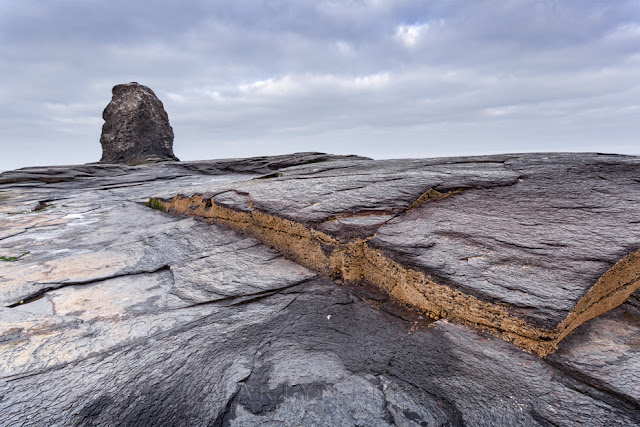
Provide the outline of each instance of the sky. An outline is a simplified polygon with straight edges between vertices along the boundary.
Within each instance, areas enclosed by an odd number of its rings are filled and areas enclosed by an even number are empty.
[[[192,160],[279,154],[301,151],[317,151],[385,158],[428,157],[538,151],[589,151],[640,155],[640,0],[549,0],[278,0],[190,1],[156,0],[0,0],[0,171],[34,165],[75,164],[99,161],[102,112],[111,98],[111,87],[132,80],[151,87],[164,104],[175,133],[174,153],[183,160]]]

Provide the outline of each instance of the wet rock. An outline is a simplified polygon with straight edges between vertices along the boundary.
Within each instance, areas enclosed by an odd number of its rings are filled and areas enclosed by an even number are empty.
[[[166,208],[190,215],[219,217],[231,226],[235,223],[307,266],[329,276],[334,268],[344,276],[360,277],[392,293],[392,296],[437,318],[443,317],[492,328],[501,336],[539,354],[548,354],[565,335],[586,320],[622,303],[640,284],[640,266],[632,253],[640,248],[640,225],[634,215],[636,205],[640,205],[640,189],[635,178],[640,162],[637,157],[588,154],[533,154],[468,158],[363,162],[341,161],[326,165],[305,165],[279,170],[280,176],[271,179],[240,182],[215,193],[204,193],[199,210],[196,202],[167,201]],[[286,220],[327,234],[315,243],[311,234],[305,246],[287,239],[298,240],[301,233]],[[267,213],[283,232],[275,237],[271,222],[260,223],[250,211]],[[364,241],[362,255],[353,255],[346,243]],[[330,266],[331,259],[344,259],[346,264]],[[247,212],[247,217],[231,216],[233,212]],[[224,211],[206,209],[207,202]],[[328,243],[332,237],[343,243]],[[395,274],[401,267],[410,271]],[[323,253],[312,249],[319,244]]]
[[[338,155],[314,152],[302,152],[277,156],[267,156],[239,159],[229,159],[198,161],[188,161],[177,163],[161,163],[152,168],[114,164],[95,164],[37,167],[28,167],[0,173],[0,184],[18,184],[22,186],[39,187],[42,183],[53,184],[71,181],[75,181],[74,186],[106,186],[110,181],[120,186],[128,180],[133,182],[162,178],[171,179],[193,175],[199,176],[204,175],[247,174],[246,179],[251,175],[263,175],[264,179],[274,178],[269,175],[282,165],[293,166],[343,160],[372,160],[366,157],[351,155]],[[60,188],[67,188],[67,183]]]
[[[607,270],[628,254],[640,248],[640,225],[634,213],[640,203],[640,188],[636,180],[640,163],[637,158],[621,156],[577,155],[534,155],[520,156],[505,160],[504,167],[518,174],[519,179],[511,185],[486,188],[465,186],[463,192],[434,203],[426,203],[391,220],[379,229],[371,245],[384,250],[396,259],[422,270],[445,283],[486,300],[509,304],[516,315],[538,326],[552,329],[562,322],[576,304]]]
[[[114,85],[112,99],[103,112],[104,123],[100,140],[103,151],[100,163],[110,163],[137,164],[148,162],[167,161],[179,161],[173,152],[174,133],[162,103],[151,89],[135,82],[125,84]]]
[[[627,426],[640,424],[640,391],[634,374],[640,366],[640,325],[638,292],[612,311],[586,322],[561,342],[558,351],[545,359],[525,352],[508,342],[465,325],[443,320],[429,323],[395,310],[381,291],[348,283],[335,284],[246,234],[192,218],[174,216],[143,206],[150,196],[205,193],[219,194],[221,203],[247,210],[246,193],[258,208],[284,214],[317,229],[332,224],[326,232],[349,241],[370,234],[377,215],[384,224],[374,239],[399,258],[412,249],[418,269],[432,257],[462,263],[445,257],[448,251],[484,243],[510,248],[502,262],[526,256],[552,268],[580,259],[587,265],[594,255],[581,242],[586,238],[603,250],[596,262],[605,270],[624,249],[634,249],[634,222],[625,220],[636,196],[633,173],[637,157],[581,155],[553,155],[546,164],[536,155],[482,158],[379,161],[348,159],[298,165],[276,171],[283,175],[259,180],[277,159],[173,163],[148,166],[99,165],[19,171],[2,175],[26,180],[0,183],[0,256],[21,258],[0,264],[0,425],[257,425],[261,424],[409,426],[436,425],[570,425]],[[531,208],[530,217],[562,212],[570,226],[574,216],[592,230],[592,238],[577,226],[564,234],[551,227],[556,239],[571,245],[572,257],[559,246],[543,251],[510,246],[490,239],[494,225],[481,216],[480,195],[498,192]],[[453,208],[478,224],[475,229],[460,219],[451,226],[472,235],[449,246],[412,237],[400,224],[449,218]],[[463,192],[430,201],[406,210],[432,187],[442,194],[463,187]],[[502,298],[516,301],[528,295],[510,288],[507,271],[501,274]],[[517,217],[519,207],[487,210],[497,224],[500,215]],[[573,285],[587,287],[596,274],[575,275]],[[426,240],[438,230],[422,224],[413,231]],[[498,238],[522,246],[520,232]],[[596,203],[623,226],[592,211]],[[519,197],[535,195],[539,213]],[[470,282],[477,275],[497,273],[464,269]],[[44,182],[38,177],[65,176],[65,181]],[[552,191],[536,193],[526,179]],[[543,185],[544,170],[550,175],[549,188]],[[580,174],[584,184],[570,176],[571,171]],[[44,200],[50,208],[33,210]],[[595,237],[608,236],[610,247]],[[474,232],[483,240],[472,242]]]

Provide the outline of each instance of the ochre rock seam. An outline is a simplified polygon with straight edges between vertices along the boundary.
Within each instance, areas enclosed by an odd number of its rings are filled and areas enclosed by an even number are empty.
[[[589,320],[607,312],[623,303],[632,294],[640,288],[640,251],[636,251],[629,254],[620,260],[606,272],[580,300],[565,319],[559,326],[560,333],[557,340],[558,342],[583,323]]]
[[[434,319],[445,318],[487,332],[508,341],[529,352],[533,352],[543,357],[555,351],[559,342],[579,325],[618,306],[640,287],[640,251],[631,253],[608,270],[576,305],[566,319],[554,329],[538,328],[511,314],[507,305],[489,303],[450,287],[437,283],[428,275],[404,266],[386,256],[379,250],[367,245],[369,238],[343,243],[329,235],[299,223],[257,210],[247,195],[251,211],[245,212],[221,206],[212,198],[204,198],[201,194],[188,197],[180,195],[170,199],[150,198],[149,206],[175,214],[182,214],[203,218],[251,235],[300,264],[330,278],[339,278],[347,282],[368,282],[387,292],[392,299],[418,310]],[[438,200],[451,194],[428,193],[419,204],[431,199]]]
[[[450,196],[462,193],[465,189],[458,189],[442,193],[435,189],[430,188],[411,204],[407,209],[407,211],[412,210],[421,205],[429,201],[436,201],[441,200]]]

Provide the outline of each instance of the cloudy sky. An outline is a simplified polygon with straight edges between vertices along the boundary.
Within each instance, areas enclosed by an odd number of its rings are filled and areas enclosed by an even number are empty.
[[[96,162],[100,157],[101,112],[110,100],[113,84],[136,81],[151,87],[164,103],[175,132],[174,152],[183,160],[247,156],[306,151],[361,154],[379,158],[417,157],[535,151],[590,151],[640,154],[640,0],[621,0],[289,0],[180,1],[174,0],[0,0],[0,170],[32,165]]]

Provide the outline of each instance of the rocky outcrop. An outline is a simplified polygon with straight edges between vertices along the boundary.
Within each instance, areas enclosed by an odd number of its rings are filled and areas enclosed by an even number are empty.
[[[103,112],[104,123],[100,140],[103,152],[100,162],[107,163],[137,164],[164,161],[179,161],[173,152],[174,133],[162,103],[151,89],[135,82],[127,84],[121,84],[114,86],[112,91],[113,95],[112,99]]]
[[[110,181],[121,183],[127,179],[138,181],[144,176],[150,179],[164,178],[169,179],[186,176],[244,174],[246,178],[264,174],[267,178],[273,172],[282,167],[286,167],[321,163],[342,160],[372,160],[366,157],[351,155],[338,155],[316,152],[300,152],[285,155],[200,161],[188,161],[177,163],[161,163],[152,168],[139,169],[127,165],[113,164],[93,164],[62,166],[28,167],[0,173],[0,184],[14,184],[19,183],[23,186],[39,186],[43,183],[50,184],[73,181],[72,187],[85,186],[104,185]]]
[[[439,164],[418,160],[403,163],[390,161],[343,165],[335,177],[328,171],[295,168],[282,170],[277,178],[233,185],[226,191],[156,201],[167,211],[207,218],[251,234],[309,268],[343,281],[371,283],[390,294],[396,301],[413,306],[430,317],[454,320],[492,333],[543,356],[553,352],[561,340],[582,323],[623,303],[640,285],[640,227],[633,213],[640,202],[640,191],[634,183],[638,162],[636,158],[612,158],[584,155],[533,155],[510,158],[454,159]],[[293,184],[304,177],[305,185]]]
[[[137,166],[89,165],[64,168],[36,168],[0,174],[0,425],[360,425],[383,426],[493,425],[500,426],[571,425],[618,426],[640,425],[640,390],[634,373],[640,371],[640,292],[572,330],[546,358],[527,352],[486,330],[441,311],[417,311],[402,304],[400,289],[413,277],[428,276],[439,287],[457,291],[461,304],[469,297],[499,308],[528,327],[550,329],[575,312],[578,305],[594,306],[609,294],[590,292],[601,279],[607,291],[619,260],[639,249],[637,170],[640,158],[589,154],[537,154],[393,161],[346,159],[315,161],[325,155],[306,153],[290,156]],[[173,202],[175,207],[197,195],[205,195],[202,209],[228,215],[228,220],[168,214],[145,206],[150,196]],[[380,279],[395,277],[385,268],[393,265],[398,291],[383,289],[363,262],[383,262]],[[343,247],[365,247],[375,252],[356,253],[351,269]],[[336,273],[315,268],[322,256],[343,269]],[[369,274],[372,284],[341,273],[352,271]],[[266,240],[263,224],[272,229],[271,248],[252,236]],[[305,245],[305,235],[322,241],[318,246]],[[199,205],[193,202],[184,212],[199,215]],[[633,282],[634,277],[622,275],[612,283]],[[274,171],[276,163],[298,165]],[[421,287],[425,299],[434,296]]]

